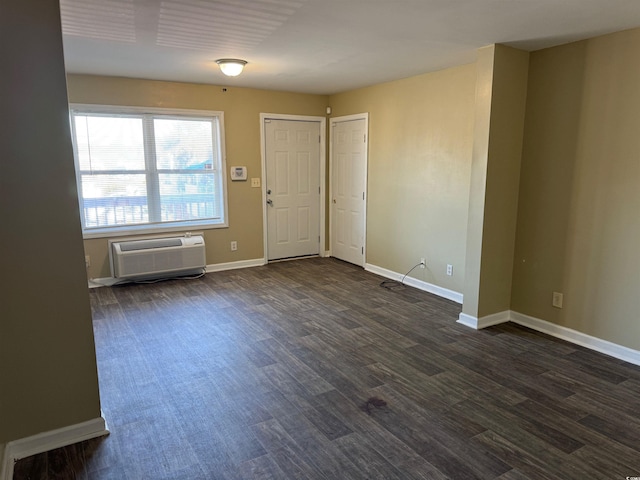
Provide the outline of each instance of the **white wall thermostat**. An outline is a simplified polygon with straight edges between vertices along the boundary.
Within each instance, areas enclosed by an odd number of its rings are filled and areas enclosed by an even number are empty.
[[[247,179],[247,168],[244,166],[232,166],[230,170],[230,174],[232,182],[233,181],[246,181]]]

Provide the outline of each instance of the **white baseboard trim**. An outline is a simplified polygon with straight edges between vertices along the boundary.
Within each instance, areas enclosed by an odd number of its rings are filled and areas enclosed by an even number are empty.
[[[461,313],[460,313],[458,319],[456,323],[459,323],[463,325],[477,330],[478,328],[478,318],[467,314]]]
[[[88,283],[89,289],[107,286],[112,286],[119,282],[119,279],[112,277],[105,277],[99,278],[89,279]]]
[[[559,325],[514,311],[509,310],[483,317],[479,319],[470,315],[460,313],[458,323],[478,330],[509,321],[569,342],[599,352],[635,365],[640,365],[640,351],[626,347]]]
[[[460,304],[463,304],[463,294],[458,292],[453,291],[427,282],[421,281],[411,277],[406,277],[404,283],[404,284],[436,295],[453,301]],[[394,280],[400,281],[404,275],[372,264],[366,263],[364,267],[365,270],[380,276]]]
[[[263,258],[256,259],[244,260],[238,261],[207,265],[206,268],[206,273],[209,273],[222,271],[238,269],[251,267],[262,266],[266,264],[266,260]]]
[[[12,480],[15,462],[20,459],[72,444],[110,434],[104,417],[101,416],[94,419],[73,425],[50,431],[41,433],[28,437],[7,443],[4,449],[4,453],[0,467],[0,480]]]
[[[510,310],[505,311],[479,318],[462,313],[460,313],[457,323],[473,328],[477,330],[489,327],[495,325],[507,322],[510,320]]]
[[[267,263],[263,257],[258,259],[254,259],[207,265],[205,268],[207,273],[252,267],[265,265]],[[112,277],[89,279],[88,284],[89,288],[94,288],[106,286],[112,286],[118,283],[126,283],[126,281]]]
[[[511,311],[510,320],[515,323],[549,335],[587,348],[633,364],[640,365],[640,351],[619,345],[575,330],[533,317],[513,311]]]

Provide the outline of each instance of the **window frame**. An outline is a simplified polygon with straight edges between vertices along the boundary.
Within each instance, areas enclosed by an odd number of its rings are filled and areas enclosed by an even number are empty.
[[[188,231],[192,228],[207,229],[225,228],[229,227],[228,214],[228,194],[226,172],[226,152],[225,145],[224,112],[220,111],[185,109],[105,105],[73,103],[69,105],[70,118],[79,209],[82,231],[84,239],[115,237],[136,234],[151,234],[182,231]],[[92,114],[110,116],[125,115],[140,116],[143,122],[144,140],[145,172],[134,170],[123,172],[116,171],[112,173],[144,173],[149,180],[150,173],[159,178],[160,173],[182,173],[181,169],[166,171],[157,167],[155,155],[155,147],[153,135],[148,135],[148,121],[153,122],[153,116],[159,116],[176,119],[217,119],[219,160],[218,165],[214,164],[213,170],[219,169],[220,178],[216,179],[220,183],[221,192],[220,196],[222,217],[220,221],[210,219],[147,223],[141,224],[86,228],[84,222],[84,199],[82,195],[82,186],[75,126],[75,115]],[[153,183],[152,188],[157,188],[157,177]],[[150,210],[152,202],[146,194]]]

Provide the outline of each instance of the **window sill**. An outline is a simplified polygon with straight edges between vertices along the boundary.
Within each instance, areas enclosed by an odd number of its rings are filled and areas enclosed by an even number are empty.
[[[192,229],[209,229],[228,228],[228,223],[192,222],[181,222],[172,224],[160,225],[156,224],[150,225],[143,225],[114,227],[99,229],[92,229],[83,231],[83,239],[94,239],[153,234],[158,234],[178,232],[188,232]]]

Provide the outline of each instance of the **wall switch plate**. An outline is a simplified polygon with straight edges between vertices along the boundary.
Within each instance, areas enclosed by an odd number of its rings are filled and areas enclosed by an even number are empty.
[[[237,251],[238,246],[237,245],[237,241],[231,241],[230,245],[231,251]]]
[[[552,306],[558,308],[563,308],[563,294],[558,292],[553,292],[552,302]]]
[[[447,276],[452,276],[453,274],[453,265],[449,264],[447,264],[446,273]]]
[[[86,268],[89,268],[91,265],[90,257],[91,256],[87,255],[85,257],[85,262]]]
[[[261,185],[261,179],[259,178],[251,178],[251,187],[254,188],[259,188]]]

